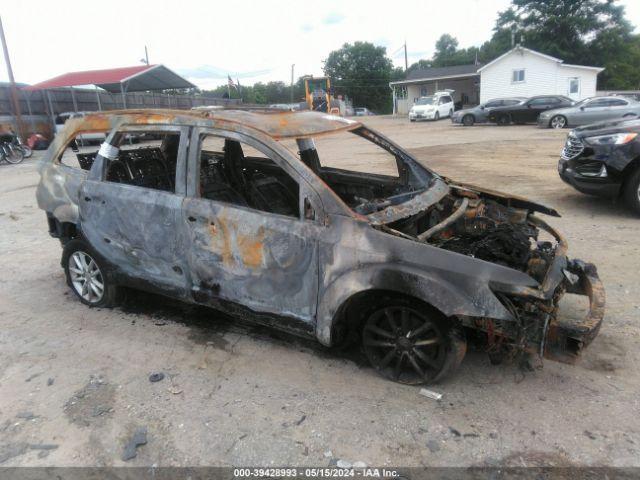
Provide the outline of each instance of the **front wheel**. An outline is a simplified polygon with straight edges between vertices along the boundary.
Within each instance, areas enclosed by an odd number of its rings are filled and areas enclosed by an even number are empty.
[[[554,129],[561,129],[566,127],[567,123],[567,121],[565,117],[561,115],[556,115],[551,118],[549,126]]]
[[[120,289],[110,279],[106,274],[105,264],[87,243],[77,238],[68,242],[63,250],[62,263],[65,272],[67,283],[83,304],[93,307],[109,307],[116,306],[120,299]]]
[[[464,126],[473,126],[475,122],[474,116],[470,114],[463,116],[462,122]]]
[[[376,306],[366,318],[362,332],[362,343],[364,351],[371,364],[382,376],[399,383],[412,385],[434,383],[451,373],[458,367],[466,352],[466,342],[459,331],[448,323],[447,319],[437,312],[422,305],[413,305],[409,302],[399,300]]]
[[[434,117],[434,121],[438,121],[440,118],[439,112],[436,112]]]
[[[632,208],[636,213],[640,215],[640,166],[632,173],[625,183],[623,189],[623,195],[628,206]]]

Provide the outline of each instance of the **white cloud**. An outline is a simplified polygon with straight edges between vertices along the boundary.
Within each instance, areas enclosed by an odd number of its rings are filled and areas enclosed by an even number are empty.
[[[431,56],[436,39],[445,32],[456,36],[461,47],[479,45],[489,38],[498,12],[508,6],[510,0],[456,0],[447,2],[446,9],[441,2],[418,0],[399,0],[390,4],[361,0],[342,1],[330,0],[320,3],[283,0],[245,2],[208,2],[191,0],[175,1],[159,0],[91,2],[76,0],[53,2],[49,0],[3,0],[3,20],[16,80],[33,83],[70,71],[136,65],[144,54],[144,45],[148,46],[151,63],[163,63],[175,71],[184,72],[199,86],[209,87],[225,83],[226,74],[243,79],[244,85],[258,81],[281,80],[289,83],[291,64],[295,64],[295,74],[322,75],[322,61],[330,51],[347,42],[362,40],[385,46],[390,54],[398,50],[406,40],[411,61]],[[635,24],[640,23],[640,1],[625,0],[629,19]],[[392,56],[396,65],[404,65],[404,56],[402,52]],[[0,80],[8,79],[3,61],[0,67]]]

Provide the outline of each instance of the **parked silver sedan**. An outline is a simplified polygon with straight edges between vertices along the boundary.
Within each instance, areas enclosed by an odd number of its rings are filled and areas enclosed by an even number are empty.
[[[640,103],[631,99],[617,96],[611,96],[609,97],[593,97],[585,99],[569,107],[559,109],[549,110],[540,114],[538,118],[538,126],[544,128],[563,128],[569,126],[573,127],[583,125],[609,120],[625,118],[636,118],[640,116]]]

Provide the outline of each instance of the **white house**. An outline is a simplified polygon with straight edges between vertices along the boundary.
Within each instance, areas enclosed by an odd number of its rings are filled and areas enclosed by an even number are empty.
[[[561,60],[518,45],[498,58],[485,65],[466,65],[447,67],[421,69],[410,72],[405,80],[389,83],[392,89],[394,102],[394,113],[405,114],[419,97],[433,94],[436,90],[455,89],[454,101],[467,105],[474,105],[495,98],[515,96],[529,97],[539,95],[564,95],[577,100],[596,95],[597,75],[604,69],[599,67],[572,65],[566,64]]]
[[[477,69],[480,76],[480,99],[481,103],[493,98],[512,96],[518,96],[529,97],[537,95],[564,95],[576,100],[596,96],[597,75],[605,69],[599,67],[572,65],[566,64],[561,60],[521,46],[517,46],[511,50],[487,64]]]

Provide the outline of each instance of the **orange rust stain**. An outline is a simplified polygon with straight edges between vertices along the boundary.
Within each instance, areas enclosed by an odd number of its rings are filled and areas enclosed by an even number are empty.
[[[244,235],[238,232],[238,225],[228,219],[222,215],[217,218],[215,223],[212,223],[207,227],[211,238],[211,247],[213,251],[217,252],[221,255],[223,264],[230,266],[234,266],[239,260],[244,266],[254,269],[259,268],[263,262],[264,242],[265,232],[264,227],[260,227],[255,235]]]
[[[264,228],[260,227],[256,235],[238,236],[237,240],[239,253],[243,263],[250,268],[257,268],[261,266],[263,261],[264,237]]]

